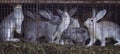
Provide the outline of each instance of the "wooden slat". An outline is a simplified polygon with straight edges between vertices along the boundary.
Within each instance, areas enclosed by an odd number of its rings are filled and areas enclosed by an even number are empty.
[[[83,1],[77,1],[71,0],[67,1],[63,0],[46,0],[48,1],[42,0],[44,1],[37,0],[37,3],[89,3],[91,2]]]
[[[0,0],[0,3],[35,3],[36,0]]]
[[[98,1],[94,0],[0,0],[0,3],[88,3],[95,4],[93,3],[98,4],[102,3],[109,4],[120,4],[120,1],[118,0],[96,0]]]

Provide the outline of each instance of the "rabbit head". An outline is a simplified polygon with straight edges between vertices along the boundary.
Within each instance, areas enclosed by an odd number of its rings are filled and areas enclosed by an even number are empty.
[[[69,17],[70,19],[70,16],[67,11],[68,10],[61,11],[63,10],[58,9],[55,11],[57,11],[60,16],[61,16],[62,20]]]
[[[87,19],[84,23],[84,25],[90,28],[92,27],[92,29],[94,25],[95,26],[98,22],[99,20],[103,18],[106,14],[107,10],[105,9],[102,10],[97,13],[97,14],[96,16],[96,12],[94,8],[92,11],[92,17]]]
[[[54,15],[50,10],[46,10],[45,12],[45,10],[41,10],[40,12],[39,10],[39,14],[43,17],[49,19],[49,22],[53,24],[59,25],[62,21],[60,17],[58,15]]]
[[[56,10],[61,17],[62,21],[62,23],[60,25],[61,29],[65,30],[63,29],[67,29],[71,23],[73,27],[77,27],[76,24],[76,23],[79,24],[79,23],[77,19],[73,19],[72,17],[75,13],[77,9],[78,8],[73,8],[68,11],[66,10],[63,11],[59,9]],[[78,27],[79,27],[79,26],[78,25]],[[62,31],[62,30],[61,30],[61,31]]]
[[[75,8],[70,9],[69,11],[65,10],[63,11],[59,9],[55,10],[59,13],[57,14],[61,16],[61,18],[67,17],[65,16],[69,16],[71,20],[71,23],[75,23],[79,22],[78,21],[78,19],[73,20],[75,19],[71,17],[74,15],[75,15],[75,14],[77,10],[76,6]],[[73,21],[74,21],[75,22],[73,22]],[[77,22],[76,22],[76,21],[77,21]]]
[[[71,18],[71,22],[72,21],[70,25],[70,27],[74,28],[79,27],[80,27],[78,19],[75,19]]]
[[[68,11],[68,15],[67,13],[66,15],[70,16],[70,22],[71,20],[70,24],[70,27],[75,28],[76,27],[80,27],[78,19],[75,19],[71,16],[76,15],[75,14],[78,9],[75,7],[76,8],[72,8]],[[57,10],[58,14],[61,15],[64,17],[65,13],[62,15],[63,11],[59,10]]]
[[[30,17],[25,19],[30,19],[34,21],[38,20],[36,21],[41,20],[41,16],[37,15],[39,14],[33,13],[30,11],[26,10],[25,12],[24,10],[24,15],[27,15],[25,16]]]
[[[57,25],[59,25],[62,21],[60,17],[56,15],[55,16],[54,15],[50,21],[50,23]]]

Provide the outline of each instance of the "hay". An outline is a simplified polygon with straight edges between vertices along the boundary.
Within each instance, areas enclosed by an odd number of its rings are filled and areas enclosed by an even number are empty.
[[[64,45],[50,44],[41,43],[41,44],[26,43],[21,42],[17,43],[7,42],[0,42],[0,54],[91,54],[89,53],[94,54],[120,54],[120,46],[111,46],[101,47],[97,46],[89,47],[74,45]]]

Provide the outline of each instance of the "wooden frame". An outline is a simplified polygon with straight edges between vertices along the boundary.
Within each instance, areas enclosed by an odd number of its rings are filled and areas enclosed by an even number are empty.
[[[111,4],[120,4],[120,1],[118,0],[96,0],[98,1],[94,0],[0,0],[0,3],[89,3],[94,4],[92,3],[98,4],[102,3]]]

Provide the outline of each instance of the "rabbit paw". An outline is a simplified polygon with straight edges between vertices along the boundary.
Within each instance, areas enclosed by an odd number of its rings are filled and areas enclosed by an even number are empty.
[[[55,44],[61,44],[57,41],[54,41]]]
[[[21,40],[16,38],[12,38],[7,41],[16,42],[20,41]]]
[[[101,46],[105,46],[105,43],[101,43],[100,47]]]
[[[117,44],[113,44],[116,46],[120,45],[120,43],[115,43]]]
[[[91,47],[92,45],[93,44],[88,44],[87,47]]]
[[[62,39],[59,43],[59,44],[64,45],[64,41]]]
[[[106,45],[99,45],[103,47]]]

